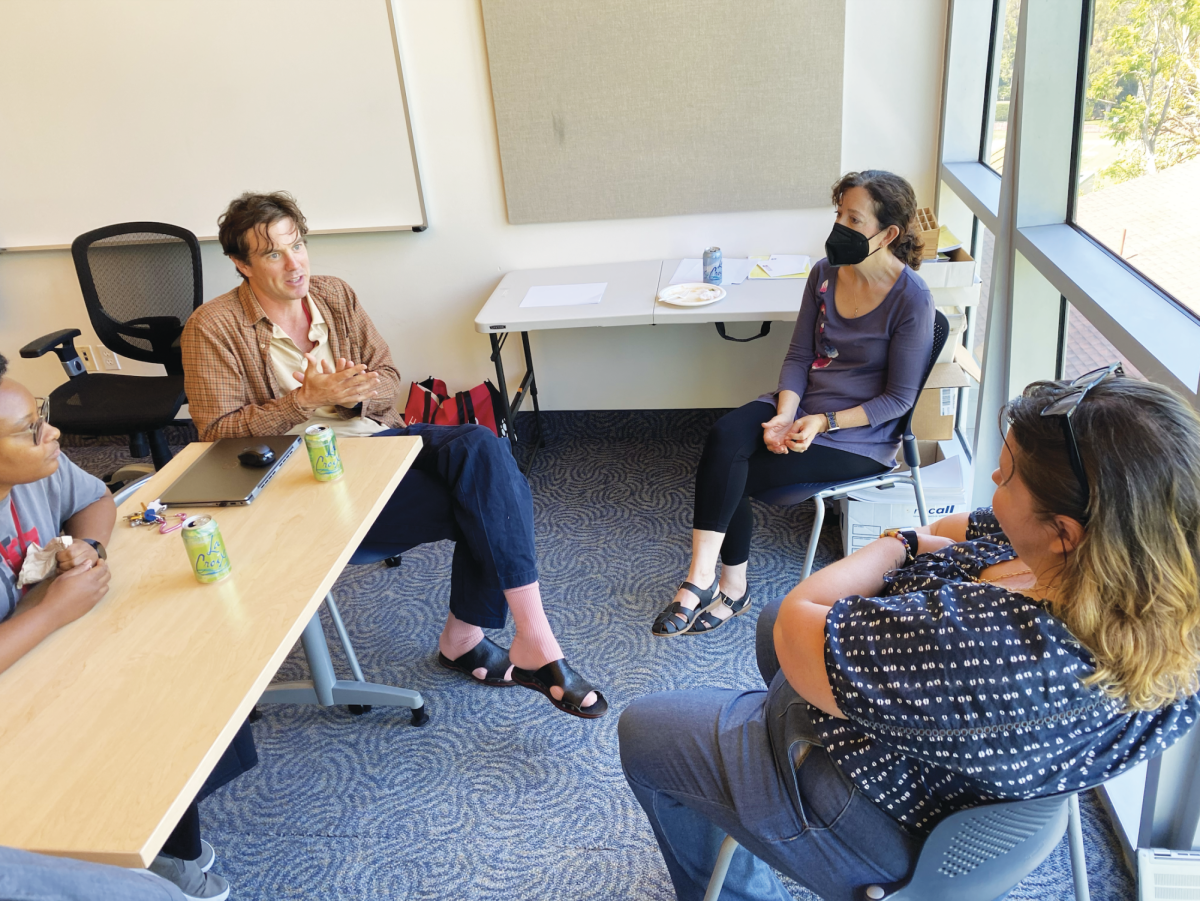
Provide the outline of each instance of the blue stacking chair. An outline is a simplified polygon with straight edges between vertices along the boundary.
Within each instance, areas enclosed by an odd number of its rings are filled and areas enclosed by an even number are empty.
[[[873,884],[856,888],[856,901],[997,901],[1042,863],[1059,842],[1069,825],[1069,842],[1076,901],[1090,901],[1077,793],[1069,793],[1027,800],[986,804],[960,811],[939,822],[924,844],[913,872],[905,881],[885,885]],[[703,901],[717,901],[738,843],[729,836],[723,842]]]
[[[794,506],[812,498],[815,503],[815,513],[801,578],[806,579],[811,572],[825,516],[825,501],[844,497],[852,493],[870,488],[884,488],[899,484],[908,484],[914,487],[921,525],[928,525],[925,499],[920,474],[920,460],[916,440],[910,426],[915,405],[905,416],[902,422],[902,455],[908,470],[898,469],[873,477],[842,482],[820,483],[801,483],[768,489],[753,495],[756,499],[775,506]],[[940,310],[935,310],[934,339],[930,358],[922,383],[923,387],[946,342],[949,332],[948,320]]]

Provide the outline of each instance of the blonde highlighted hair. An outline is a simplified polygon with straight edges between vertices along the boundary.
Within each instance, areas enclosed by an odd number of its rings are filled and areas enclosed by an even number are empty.
[[[1069,516],[1086,524],[1082,540],[1066,557],[1058,580],[1058,600],[1050,604],[1051,611],[1095,657],[1096,670],[1083,681],[1120,700],[1131,710],[1154,710],[1200,690],[1200,417],[1181,397],[1163,386],[1120,377],[1106,380],[1092,389],[1074,411],[1072,423],[1091,490],[1087,498],[1069,463],[1061,416],[1040,416],[1042,409],[1064,394],[1064,382],[1036,382],[1006,408],[1011,438],[1023,453],[1014,455],[1016,470],[1034,498],[1039,517]]]

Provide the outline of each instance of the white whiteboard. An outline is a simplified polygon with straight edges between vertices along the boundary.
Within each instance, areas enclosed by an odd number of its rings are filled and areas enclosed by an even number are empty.
[[[244,191],[288,190],[297,197],[312,231],[351,231],[422,227],[426,224],[389,4],[386,0],[0,0],[0,249],[63,246],[87,230],[122,221],[153,220],[184,226],[203,237],[216,235],[216,219],[232,198]]]

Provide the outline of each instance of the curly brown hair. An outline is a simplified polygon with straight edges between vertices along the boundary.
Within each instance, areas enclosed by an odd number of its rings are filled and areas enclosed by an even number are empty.
[[[249,261],[250,246],[249,237],[252,232],[257,232],[265,240],[267,231],[275,222],[286,218],[294,222],[302,237],[308,233],[306,220],[295,199],[290,193],[280,191],[267,194],[247,192],[232,201],[218,220],[219,232],[218,237],[225,255],[245,263]]]
[[[915,193],[912,187],[904,178],[884,170],[864,170],[859,172],[850,172],[841,177],[832,187],[832,200],[835,207],[839,206],[845,192],[851,188],[862,187],[869,193],[874,203],[874,214],[882,230],[895,224],[901,234],[889,246],[892,253],[912,269],[919,269],[922,259],[923,241],[915,226],[917,207]]]
[[[1111,378],[1095,386],[1073,412],[1071,421],[1091,493],[1087,498],[1072,469],[1060,416],[1041,416],[1041,410],[1063,396],[1067,382],[1040,381],[1032,384],[1002,412],[1011,426],[1008,436],[1022,452],[1013,455],[1016,471],[1034,499],[1036,514],[1046,522],[1061,514],[1086,524],[1082,540],[1066,557],[1058,576],[1059,596],[1048,608],[1095,657],[1095,671],[1082,681],[1124,701],[1130,710],[1155,710],[1200,688],[1200,418],[1187,402],[1166,387],[1129,378]]]

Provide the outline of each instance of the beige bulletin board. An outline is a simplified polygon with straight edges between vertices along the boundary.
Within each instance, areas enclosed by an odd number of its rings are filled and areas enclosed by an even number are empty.
[[[802,208],[828,205],[830,187],[840,173],[845,0],[482,0],[486,37],[509,221],[523,223],[655,216],[728,211]],[[882,92],[890,75],[880,72]]]

